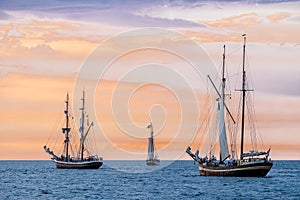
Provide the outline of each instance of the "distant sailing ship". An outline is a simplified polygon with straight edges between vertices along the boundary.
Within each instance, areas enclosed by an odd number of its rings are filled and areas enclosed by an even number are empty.
[[[222,79],[221,92],[218,91],[212,80],[208,75],[208,77],[219,97],[218,100],[218,108],[219,120],[218,120],[220,156],[219,161],[215,156],[210,154],[208,158],[206,154],[206,156],[201,158],[198,157],[199,151],[196,151],[196,154],[192,153],[190,147],[187,148],[186,152],[198,163],[199,167],[200,175],[207,176],[230,176],[253,177],[265,177],[272,167],[273,163],[269,158],[270,148],[267,152],[254,150],[249,152],[244,152],[244,143],[245,121],[245,114],[246,98],[250,96],[246,96],[246,92],[251,91],[247,87],[245,65],[245,56],[246,36],[244,33],[243,37],[244,41],[243,48],[243,61],[242,84],[242,90],[237,90],[242,92],[241,99],[242,97],[241,116],[241,145],[240,156],[238,157],[233,149],[231,149],[233,155],[229,154],[226,132],[226,127],[224,115],[225,109],[228,115],[235,124],[235,122],[228,108],[225,103],[225,81],[226,83],[225,74],[225,44],[224,47],[223,59],[222,74]],[[250,105],[246,105],[249,112]],[[235,147],[232,144],[231,147]]]
[[[85,132],[85,115],[86,117],[85,108],[85,93],[83,90],[82,105],[81,109],[80,129],[79,129],[81,137],[80,138],[80,146],[78,150],[78,153],[76,157],[70,157],[70,150],[71,146],[70,133],[71,129],[69,125],[70,121],[69,112],[69,96],[68,94],[65,102],[66,106],[64,113],[66,118],[65,127],[62,128],[62,132],[65,136],[63,152],[62,156],[58,156],[45,145],[44,149],[51,157],[55,164],[57,168],[74,169],[97,169],[102,166],[103,162],[103,158],[96,155],[90,155],[88,148],[86,146],[85,142],[90,130],[93,125],[93,122],[90,124],[87,123],[88,128]]]
[[[153,127],[151,121],[150,123],[147,127],[149,130],[150,128],[150,137],[148,139],[148,156],[146,162],[147,165],[159,165],[160,161],[158,158],[157,153],[155,150],[153,134]]]

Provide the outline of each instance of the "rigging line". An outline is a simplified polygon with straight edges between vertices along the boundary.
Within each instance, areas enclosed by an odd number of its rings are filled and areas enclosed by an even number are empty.
[[[80,139],[77,133],[77,130],[73,129],[74,131],[72,132],[73,144],[75,148],[74,151],[75,151],[74,156],[76,156],[78,158],[80,157],[80,153],[79,155],[80,149],[79,151],[80,147],[78,145],[80,144],[77,144],[81,142],[79,142],[80,140]],[[73,123],[74,125],[74,122]]]
[[[199,119],[200,123],[199,121],[200,125],[197,131],[197,136],[200,131],[201,132],[202,123],[205,123],[207,116],[208,109],[205,109],[206,113],[205,114],[204,119]],[[200,146],[202,141],[201,140],[202,136],[198,141],[199,141],[197,147],[198,150]],[[208,94],[208,81],[206,78],[207,83],[206,84],[206,94]],[[206,95],[205,98],[205,105],[207,105],[207,96],[209,95]],[[197,138],[199,137],[195,137]],[[205,133],[205,130],[204,131]]]
[[[237,144],[236,146],[238,131],[240,128],[241,109],[242,105],[241,106],[242,102],[242,95],[243,94],[239,93],[238,98],[239,101],[238,102],[237,110],[236,111],[237,115],[237,119],[236,123],[234,127],[234,138],[235,154],[235,158],[238,158],[237,153]]]
[[[233,137],[232,133],[233,135],[232,129],[232,125],[229,118],[229,114],[227,112],[226,114],[227,124],[227,128],[230,141],[230,149],[231,153],[233,150],[232,146],[233,148]]]
[[[96,143],[96,140],[95,131],[93,127],[92,130],[93,140],[95,148],[95,152],[99,152],[98,149],[98,147]]]
[[[216,104],[211,102],[211,108],[213,108],[209,111],[212,113],[209,113],[210,119],[209,117],[210,121],[208,124],[208,138],[205,140],[208,140],[208,142],[204,143],[209,146],[206,150],[208,151],[205,153],[209,153],[210,157],[212,153],[214,153],[217,142],[217,135],[218,137],[217,130],[218,120],[216,112],[215,113],[216,108]],[[215,121],[213,120],[211,119],[216,119]],[[212,123],[212,121],[216,122],[214,123]]]
[[[205,105],[209,105],[205,111],[206,111],[203,117],[200,121],[201,124],[198,130],[198,132],[202,130],[200,129],[205,129],[201,132],[203,132],[200,138],[199,137],[198,150],[200,146],[202,144],[203,144],[206,139],[207,134],[205,133],[209,133],[209,126],[211,119],[212,105],[211,101],[212,102],[213,97],[212,97],[208,82],[209,81],[207,77],[206,91],[207,90],[205,97]],[[206,126],[203,126],[204,125]]]
[[[88,138],[86,138],[84,144],[84,148],[85,146],[84,151],[85,153],[86,151],[86,155],[89,156],[89,149],[87,148],[90,148],[90,142]]]
[[[227,53],[227,57],[233,54],[243,48],[244,47],[238,47],[237,49],[230,51],[232,52]]]
[[[89,147],[85,149],[88,151],[89,154],[93,153],[92,154],[95,152],[95,149],[93,145],[92,144],[92,140],[88,138],[88,140],[87,147]],[[90,147],[92,148],[89,148]]]
[[[210,141],[207,143],[211,143],[210,139],[211,141],[211,137],[210,132],[208,125],[205,125],[204,129],[201,133],[202,137],[201,135],[201,140],[199,140],[198,149],[200,149],[200,145],[202,146],[201,148],[202,150],[202,148],[205,144],[208,139]],[[207,121],[202,123],[209,124],[210,124],[210,118],[209,116],[206,120]]]
[[[206,139],[206,133],[208,132],[207,127],[208,120],[208,116],[207,114],[208,112],[207,109],[205,114],[206,116],[201,122],[200,121],[201,125],[198,130],[198,132],[199,136],[197,137],[198,143],[197,148],[198,150],[203,148],[203,146],[205,142],[204,142]],[[202,146],[201,148],[199,147]],[[206,126],[203,126],[204,125]]]
[[[238,64],[239,68],[238,66],[238,72],[236,74],[239,76],[237,77],[239,78],[235,79],[235,83],[234,87],[237,88],[239,88],[241,84],[239,83],[242,82],[242,75],[241,77],[242,71],[242,66],[241,68],[243,61],[241,58],[239,65]]]
[[[62,145],[58,152],[62,153],[60,154],[63,155],[64,155],[64,150],[65,146],[66,145]],[[64,144],[64,142],[62,143]]]
[[[251,93],[247,93],[247,99],[246,97],[247,104],[246,102],[248,117],[248,124],[250,131],[251,141],[253,150],[257,150],[257,141],[255,125],[253,113],[253,109],[252,105],[253,105],[251,101],[252,96]],[[249,73],[248,72],[249,76],[246,77],[246,85],[248,89],[250,88],[249,83],[249,79],[248,77],[252,75]],[[249,69],[248,70],[249,72]]]
[[[260,129],[259,124],[255,123],[255,127],[257,132],[258,132],[258,140],[259,140],[258,142],[262,147],[264,150],[264,145],[261,132]],[[255,122],[256,122],[256,111],[254,106],[253,107],[253,114]],[[253,105],[254,105],[254,93],[253,95],[253,103],[252,101]]]
[[[250,83],[248,86],[249,86],[250,89],[250,87],[253,88],[252,73],[251,72],[250,63],[247,52],[246,54],[246,58],[247,72],[249,79],[247,80],[251,82]]]
[[[227,79],[226,80],[227,82],[226,87],[228,88],[230,95],[232,93],[231,86],[231,81],[230,81],[228,69],[226,71],[226,75]]]
[[[227,79],[229,79],[229,80],[233,78],[234,77],[239,77],[240,76],[240,72],[236,72],[238,73],[234,73],[229,76],[229,75],[228,73]]]
[[[265,144],[264,146],[262,135],[259,127],[257,127],[259,139],[259,143],[264,150],[265,148]]]
[[[71,133],[70,131],[70,145],[72,153],[73,156],[76,157],[76,153],[74,152],[77,152],[77,147],[76,142],[78,138],[77,139],[77,134],[74,134],[74,131],[75,130],[74,125],[74,120],[70,120],[70,124],[71,130],[73,130]],[[73,118],[72,116],[71,118]]]
[[[58,134],[56,138],[55,142],[53,146],[53,150],[55,148],[58,140],[60,140],[63,134]],[[65,123],[65,119],[64,122],[61,118],[61,122],[62,120],[64,125]],[[57,132],[58,132],[58,131],[57,130]]]
[[[256,123],[256,118],[255,107],[253,106],[251,107],[251,111],[253,124],[255,131],[255,136],[256,142],[262,144],[263,146],[263,143],[260,132],[258,128],[257,122],[256,124],[255,121]],[[250,105],[252,105],[254,105],[252,101]],[[249,99],[253,101],[253,98]],[[260,139],[261,139],[261,141],[257,141]],[[257,149],[257,145],[256,143],[256,147]],[[257,136],[258,134],[258,138]]]
[[[73,157],[75,154],[74,153],[73,144],[71,142],[70,147]],[[71,156],[70,155],[70,157],[71,157]]]
[[[211,137],[212,141],[211,139],[211,144],[210,146],[212,147],[211,152],[214,152],[216,147],[218,135],[219,135],[218,130],[219,118],[216,116],[218,116],[216,112],[214,116],[214,117],[216,120],[215,119],[216,123],[212,123],[212,129],[210,133],[213,137]],[[214,133],[213,135],[211,134]]]
[[[60,121],[62,120],[60,114],[61,116],[61,112],[57,112],[55,120],[55,123],[53,125],[49,135],[46,142],[46,146],[48,146],[48,144],[52,135],[54,132],[55,131],[56,133],[56,131],[58,127],[57,127]],[[60,110],[64,107],[61,105],[61,109]]]
[[[202,125],[206,125],[207,123],[208,117],[208,113],[205,113],[205,116],[204,114],[201,120],[200,118],[200,125],[197,132],[199,132],[203,129],[204,129],[203,132],[205,132],[206,127]],[[198,145],[198,150],[200,146],[203,138],[204,136],[204,134],[202,134],[202,137],[200,137]],[[205,103],[207,106],[207,98],[208,98],[206,95],[206,101],[205,99],[206,103]],[[208,109],[207,112],[209,112]]]
[[[247,118],[249,129],[251,142],[252,148],[252,150],[254,150],[255,144],[254,145],[255,141],[254,140],[253,129],[251,121],[251,117],[249,101],[249,93],[247,93],[246,96],[246,104],[247,114]]]
[[[232,142],[232,136],[231,125],[228,114],[226,112],[226,121],[227,127],[226,125],[227,131],[227,133],[229,137],[230,150],[228,151],[232,152],[232,144],[233,140]]]

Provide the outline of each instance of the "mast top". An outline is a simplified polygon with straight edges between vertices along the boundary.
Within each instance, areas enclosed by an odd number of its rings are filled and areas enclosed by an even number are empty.
[[[68,103],[69,99],[69,92],[67,92],[65,103]]]
[[[147,127],[149,130],[150,128],[150,137],[153,138],[153,129],[152,122],[150,122],[150,123]]]
[[[244,40],[243,49],[243,73],[245,70],[245,55],[246,41],[246,34],[243,34],[242,36]]]
[[[226,81],[225,76],[225,45],[223,45],[223,57],[222,72],[222,81],[225,82]]]

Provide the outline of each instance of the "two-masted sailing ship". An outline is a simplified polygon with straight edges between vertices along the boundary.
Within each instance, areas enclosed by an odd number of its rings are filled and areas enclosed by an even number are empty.
[[[160,161],[158,158],[157,152],[155,150],[153,134],[153,126],[151,122],[150,123],[147,127],[149,130],[150,128],[150,137],[148,139],[148,154],[146,162],[146,165],[152,166],[157,165],[159,165]]]
[[[50,148],[45,145],[44,149],[51,157],[55,164],[57,168],[74,169],[97,169],[102,166],[103,162],[103,158],[96,155],[90,155],[89,149],[86,145],[86,140],[89,134],[90,130],[93,125],[93,122],[89,124],[86,119],[85,102],[85,93],[83,90],[82,103],[82,107],[79,109],[81,110],[80,129],[79,128],[80,135],[79,148],[75,151],[78,153],[72,157],[70,153],[72,145],[70,140],[71,134],[70,122],[69,107],[69,95],[68,93],[65,101],[66,107],[64,111],[65,117],[65,127],[62,128],[62,133],[65,137],[64,141],[63,152],[61,156],[56,155]],[[85,130],[85,125],[87,125],[87,130]]]
[[[238,126],[237,125],[225,102],[225,85],[226,81],[225,74],[225,44],[224,49],[222,67],[222,72],[221,91],[218,90],[209,75],[208,77],[214,88],[218,96],[217,102],[218,104],[218,120],[216,120],[218,129],[219,149],[220,149],[219,160],[215,156],[211,154],[211,148],[208,156],[207,154],[203,157],[199,157],[199,150],[192,154],[190,146],[187,148],[186,152],[198,163],[200,175],[207,176],[221,176],[262,177],[266,176],[272,167],[273,163],[269,157],[270,149],[267,151],[258,151],[256,148],[248,152],[244,152],[245,124],[245,115],[246,109],[251,112],[250,105],[246,105],[246,99],[251,97],[246,93],[253,90],[248,89],[247,78],[245,68],[246,35],[244,33],[243,38],[244,41],[243,46],[242,83],[242,87],[239,91],[241,92],[241,109],[239,109],[238,119],[241,120],[241,133],[240,156],[237,155],[236,150],[232,149],[231,153],[236,155],[230,155],[229,150],[226,133],[228,129],[225,122],[225,113],[233,122],[234,126]],[[230,146],[232,148],[237,145],[230,145]],[[253,123],[252,121],[248,120],[249,122]],[[247,114],[251,116],[251,113]],[[235,142],[230,144],[236,144]]]

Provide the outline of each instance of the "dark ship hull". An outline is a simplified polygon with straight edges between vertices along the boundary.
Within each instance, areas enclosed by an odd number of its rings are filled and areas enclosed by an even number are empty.
[[[64,112],[66,120],[65,121],[65,127],[62,128],[62,132],[65,136],[63,153],[58,157],[50,148],[45,145],[44,148],[45,152],[49,154],[54,162],[57,168],[64,169],[99,169],[103,164],[103,158],[96,155],[90,155],[84,156],[84,153],[88,148],[85,147],[85,141],[90,129],[93,125],[93,122],[87,125],[88,127],[86,132],[84,129],[84,119],[86,115],[85,110],[85,92],[83,91],[82,103],[82,107],[79,109],[83,112],[80,121],[80,131],[81,135],[80,140],[80,148],[77,157],[70,156],[69,150],[71,147],[70,133],[71,129],[69,125],[70,118],[69,113],[69,94],[68,94],[65,102],[66,108]]]
[[[87,161],[67,162],[54,160],[56,167],[62,169],[98,169],[103,165],[103,161],[99,160],[93,161]]]
[[[146,161],[146,165],[151,166],[159,165],[160,164],[160,160],[156,159],[147,159]]]
[[[265,177],[273,165],[272,161],[269,158],[270,149],[267,151],[258,151],[256,146],[257,138],[252,135],[251,131],[255,132],[254,118],[254,109],[250,107],[246,101],[246,98],[250,98],[249,94],[246,97],[246,92],[253,91],[253,89],[249,89],[247,79],[245,68],[245,56],[246,34],[242,35],[244,42],[243,46],[242,83],[242,88],[235,91],[242,91],[241,100],[241,105],[238,106],[238,116],[241,120],[241,128],[240,159],[237,159],[237,155],[234,156],[229,154],[229,148],[226,131],[232,132],[232,126],[230,131],[228,125],[226,127],[225,110],[236,128],[238,128],[240,124],[236,122],[225,103],[226,96],[225,91],[225,85],[226,81],[225,74],[225,44],[223,47],[224,49],[222,67],[222,75],[221,92],[216,86],[208,74],[208,78],[216,92],[218,96],[217,100],[218,102],[218,118],[215,123],[219,125],[218,129],[220,158],[218,161],[211,153],[215,145],[211,142],[211,148],[209,152],[209,158],[206,156],[202,158],[199,158],[199,150],[192,154],[190,146],[185,150],[193,159],[195,161],[199,163],[199,167],[200,175],[205,176],[222,176],[245,177]],[[245,121],[245,117],[248,117],[252,145],[253,149],[248,152],[244,152]],[[230,147],[232,152],[237,152],[236,145],[236,142],[232,139]],[[216,127],[208,121],[209,126]],[[248,111],[248,116],[244,114]],[[241,117],[239,114],[241,111]],[[253,146],[254,142],[255,146]]]
[[[244,164],[233,166],[206,166],[200,163],[199,162],[199,167],[200,175],[203,176],[222,176],[243,177],[265,177],[270,170],[272,168],[273,164],[272,162],[264,162],[262,163],[256,163]]]

